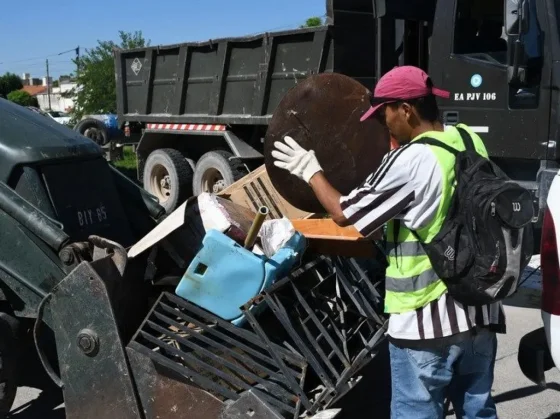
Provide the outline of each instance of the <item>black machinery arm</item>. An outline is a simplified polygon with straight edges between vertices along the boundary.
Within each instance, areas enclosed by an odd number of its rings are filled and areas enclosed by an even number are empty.
[[[42,240],[57,252],[69,241],[69,237],[63,230],[63,225],[52,219],[22,197],[4,183],[0,181],[0,209],[12,217],[22,225]]]

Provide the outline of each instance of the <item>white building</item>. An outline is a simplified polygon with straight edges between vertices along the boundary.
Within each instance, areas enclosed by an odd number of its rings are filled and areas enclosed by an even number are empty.
[[[49,95],[47,91],[36,95],[40,108],[47,111],[49,108],[54,111],[65,112],[69,112],[74,106],[74,99],[62,94],[69,92],[77,87],[77,83],[65,81],[60,83],[60,87],[51,87],[50,92],[50,107],[49,104]]]

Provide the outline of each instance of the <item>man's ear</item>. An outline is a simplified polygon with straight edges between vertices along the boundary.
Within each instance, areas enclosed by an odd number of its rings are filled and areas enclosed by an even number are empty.
[[[409,103],[405,102],[404,101],[401,105],[401,109],[403,113],[403,116],[408,120],[410,119],[413,113],[413,108]]]

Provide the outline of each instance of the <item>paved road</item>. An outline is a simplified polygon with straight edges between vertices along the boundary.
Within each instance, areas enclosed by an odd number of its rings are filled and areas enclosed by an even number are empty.
[[[549,371],[546,376],[550,383],[548,390],[541,390],[524,377],[517,365],[517,349],[520,338],[526,333],[542,326],[538,306],[540,298],[540,277],[538,273],[527,280],[523,289],[516,298],[508,301],[505,308],[508,321],[508,334],[500,336],[495,376],[494,395],[498,405],[500,417],[508,419],[560,419],[560,372],[556,370]],[[61,394],[43,374],[36,374],[28,387],[20,388],[13,411],[9,417],[19,419],[65,419]],[[388,408],[372,398],[372,411],[376,414],[365,414],[363,410],[352,414],[353,418],[384,417]],[[377,390],[370,391],[378,394],[382,387],[387,387],[387,382],[376,374],[375,379],[368,383],[367,393],[377,385]],[[371,365],[378,373],[380,365]],[[355,395],[363,401],[363,393]],[[535,259],[534,267],[539,262]]]
[[[493,393],[499,408],[498,412],[501,418],[544,419],[560,419],[560,372],[554,368],[545,375],[549,384],[549,389],[542,390],[524,377],[518,366],[517,359],[517,352],[519,341],[523,335],[537,328],[542,327],[542,321],[540,315],[540,299],[541,279],[538,271],[523,284],[523,288],[516,297],[506,302],[506,313],[508,325],[507,335],[499,336],[499,343]],[[535,257],[531,263],[532,267],[538,267],[538,257]]]

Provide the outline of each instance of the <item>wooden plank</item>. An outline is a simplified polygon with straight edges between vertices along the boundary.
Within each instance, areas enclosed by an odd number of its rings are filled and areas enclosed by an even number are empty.
[[[309,245],[309,251],[319,254],[335,256],[350,257],[372,258],[376,256],[377,248],[373,241],[381,237],[381,231],[377,232],[375,238],[366,238],[358,232],[356,228],[352,226],[344,227],[339,226],[331,219],[298,219],[296,220],[290,220],[295,229],[307,238]]]
[[[343,227],[338,226],[332,219],[293,219],[295,220],[290,220],[296,230],[302,234],[307,238],[325,239],[347,241],[352,241],[367,240],[353,226]]]

